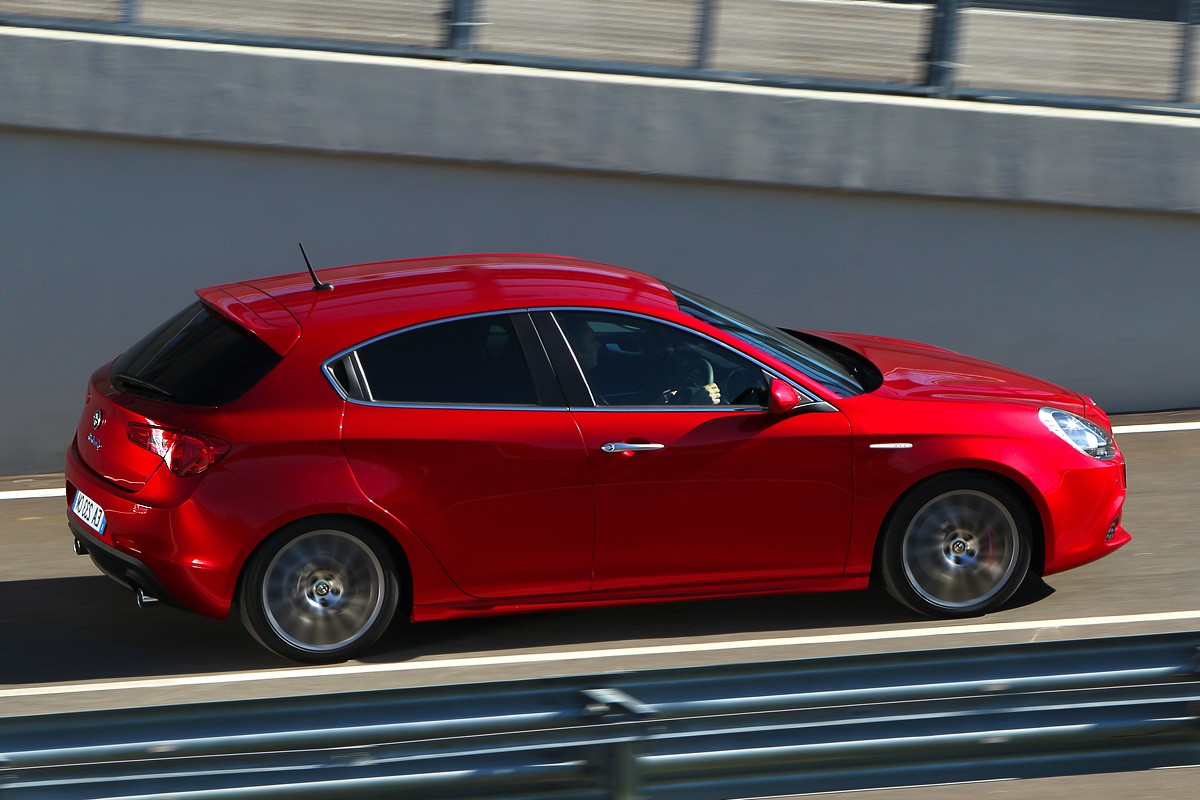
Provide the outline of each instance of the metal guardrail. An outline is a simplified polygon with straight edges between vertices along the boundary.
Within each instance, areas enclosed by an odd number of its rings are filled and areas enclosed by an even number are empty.
[[[697,800],[1009,778],[1110,772],[1200,764],[1200,632],[623,673],[496,683],[45,715],[0,719],[0,796],[17,800],[114,798],[342,798],[427,797]]]
[[[1200,0],[604,0],[347,0],[298,4],[259,0],[0,0],[0,23],[133,35],[424,57],[466,61],[783,86],[1176,113],[1199,112],[1195,27],[1200,19]]]

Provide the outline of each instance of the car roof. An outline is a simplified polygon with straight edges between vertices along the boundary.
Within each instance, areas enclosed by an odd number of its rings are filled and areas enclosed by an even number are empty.
[[[333,286],[331,291],[315,291],[311,276],[304,271],[199,289],[200,297],[260,336],[279,325],[278,314],[283,308],[308,333],[337,328],[335,339],[345,339],[349,344],[380,333],[441,318],[533,307],[597,307],[647,311],[679,311],[676,299],[660,281],[636,271],[568,257],[537,254],[475,254],[378,262],[317,270],[318,279]],[[237,298],[222,304],[220,298]]]

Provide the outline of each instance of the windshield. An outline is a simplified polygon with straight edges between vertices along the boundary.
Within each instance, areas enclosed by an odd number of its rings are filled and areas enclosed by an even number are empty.
[[[828,354],[780,330],[757,321],[729,308],[684,290],[668,285],[675,296],[681,310],[762,350],[802,372],[826,388],[842,397],[858,395],[865,391],[864,387],[844,365]]]

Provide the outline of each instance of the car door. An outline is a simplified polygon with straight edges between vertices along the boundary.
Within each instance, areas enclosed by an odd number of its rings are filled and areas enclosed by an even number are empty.
[[[679,326],[631,314],[586,310],[568,310],[534,315],[549,347],[568,347],[554,358],[560,373],[582,380],[583,395],[571,403],[581,431],[596,491],[596,540],[593,587],[596,591],[769,581],[842,574],[848,545],[851,507],[851,460],[849,420],[837,410],[774,415],[765,409],[769,376],[761,365],[721,343]]]
[[[424,541],[459,587],[473,596],[490,598],[585,592],[590,586],[593,544],[593,492],[586,455],[575,421],[566,407],[527,314],[520,312],[464,317],[411,328],[366,343],[331,361],[328,367],[347,394],[343,441],[352,470],[365,493]]]

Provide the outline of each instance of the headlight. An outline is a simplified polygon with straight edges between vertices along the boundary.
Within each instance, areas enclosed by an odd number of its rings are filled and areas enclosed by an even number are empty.
[[[1101,460],[1109,460],[1115,458],[1115,446],[1111,434],[1095,424],[1074,414],[1059,409],[1046,407],[1039,410],[1038,415],[1043,424],[1052,432],[1081,452]]]

